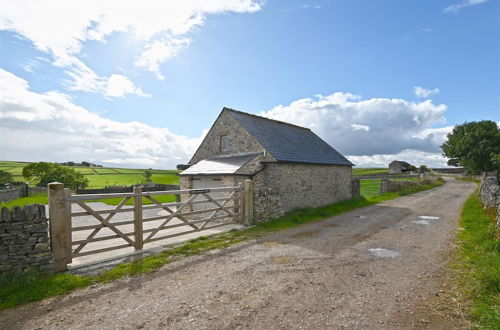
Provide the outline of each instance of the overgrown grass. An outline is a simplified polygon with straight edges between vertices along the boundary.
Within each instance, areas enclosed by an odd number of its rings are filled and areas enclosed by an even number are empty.
[[[341,214],[355,209],[372,205],[384,201],[436,187],[443,184],[445,180],[441,180],[430,185],[422,185],[398,192],[384,194],[367,198],[362,197],[354,198],[318,208],[309,208],[293,211],[282,217],[265,222],[241,231],[234,231],[208,236],[204,236],[188,241],[181,245],[157,254],[127,263],[123,263],[99,275],[93,276],[83,276],[66,273],[51,276],[31,273],[27,278],[23,276],[3,277],[0,290],[0,310],[32,301],[38,300],[64,293],[96,283],[109,282],[123,277],[151,272],[163,266],[180,258],[192,255],[200,254],[213,249],[222,249],[240,242],[257,238],[272,232],[294,227]]]
[[[479,184],[481,182],[480,180],[473,177],[455,177],[455,180],[459,180],[462,181],[475,183]]]
[[[5,274],[0,277],[0,310],[32,301],[36,301],[68,292],[79,288],[83,288],[93,283],[94,279],[90,277],[82,276],[78,276],[68,273],[61,273],[53,275],[42,274],[35,272],[28,272],[28,273],[12,275],[13,274]]]
[[[478,328],[485,329],[500,329],[500,241],[496,236],[494,221],[494,212],[487,212],[482,206],[477,191],[466,200],[462,210],[460,222],[461,230],[458,235],[458,250],[451,265],[455,270],[455,279],[463,297],[472,303],[470,312]]]
[[[6,207],[11,208],[14,206],[19,206],[21,207],[25,205],[32,204],[46,204],[48,203],[48,199],[47,195],[37,195],[35,196],[31,196],[23,197],[10,201],[4,203],[0,203],[0,208],[2,207]]]

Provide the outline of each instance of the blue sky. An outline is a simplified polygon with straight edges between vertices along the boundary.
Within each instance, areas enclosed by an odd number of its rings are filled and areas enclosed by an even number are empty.
[[[152,1],[128,1],[125,8],[120,1],[77,1],[69,5],[53,0],[46,1],[2,1],[0,24],[2,111],[0,158],[13,160],[92,161],[115,166],[169,168],[187,160],[220,111],[225,106],[309,127],[360,166],[384,166],[394,158],[435,166],[446,164],[438,148],[453,126],[467,121],[487,119],[500,121],[500,6],[498,0],[394,1],[253,1],[249,0],[156,2]]]

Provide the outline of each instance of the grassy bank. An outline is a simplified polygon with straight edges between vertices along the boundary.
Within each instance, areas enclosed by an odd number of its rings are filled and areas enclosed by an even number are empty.
[[[461,229],[458,235],[458,249],[452,264],[459,293],[466,302],[470,303],[469,311],[478,328],[485,329],[500,329],[500,240],[495,238],[494,213],[483,209],[477,191],[468,198],[463,207],[460,222]]]
[[[114,268],[96,276],[83,276],[68,274],[47,275],[31,273],[20,276],[3,277],[0,281],[0,310],[32,301],[39,300],[64,293],[93,284],[107,282],[127,276],[152,272],[169,263],[184,257],[203,253],[210,250],[224,248],[240,242],[257,238],[273,232],[293,227],[334,216],[362,207],[373,205],[377,203],[443,185],[444,179],[430,185],[415,186],[403,191],[385,194],[367,198],[361,197],[347,200],[319,208],[307,208],[291,212],[283,216],[241,231],[235,231],[209,236],[200,237],[161,253],[131,262],[121,264]]]

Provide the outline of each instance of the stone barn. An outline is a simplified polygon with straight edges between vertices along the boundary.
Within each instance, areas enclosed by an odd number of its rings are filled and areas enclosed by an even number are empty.
[[[412,165],[404,161],[401,161],[395,160],[389,164],[389,173],[393,174],[397,173],[401,173],[408,172],[410,167]]]
[[[247,179],[254,180],[254,221],[258,222],[283,215],[287,211],[300,208],[322,206],[352,197],[352,163],[327,143],[315,134],[310,129],[230,109],[224,108],[189,162],[190,167],[181,173],[181,189],[189,189],[234,186]]]

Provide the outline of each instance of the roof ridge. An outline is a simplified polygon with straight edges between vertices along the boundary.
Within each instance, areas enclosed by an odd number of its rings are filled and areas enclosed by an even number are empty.
[[[257,115],[245,112],[231,108],[225,107],[224,106],[223,111],[226,110],[230,112],[234,112],[249,116],[267,120],[275,122],[281,124],[287,125],[289,126],[298,128],[311,131],[311,129],[309,128],[293,124],[286,122],[273,119]]]

